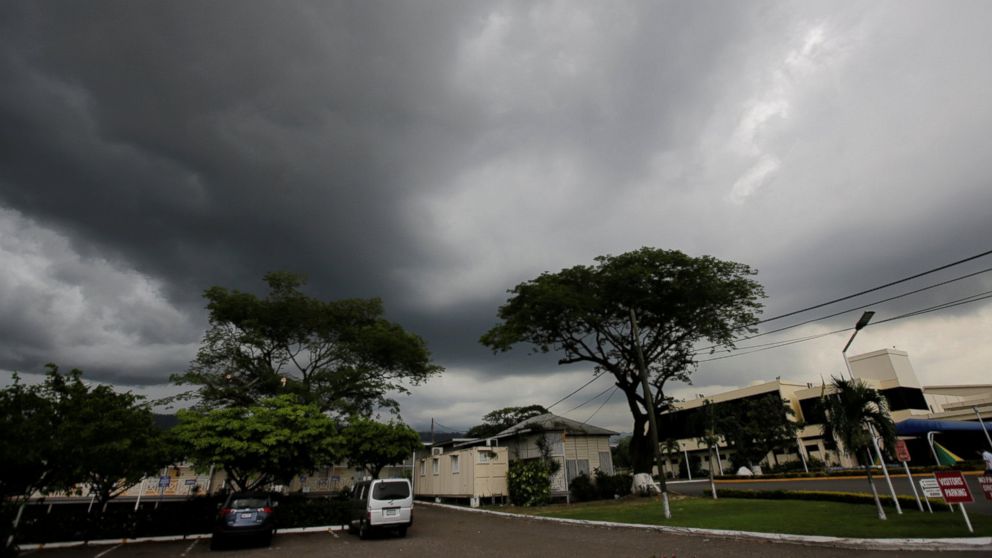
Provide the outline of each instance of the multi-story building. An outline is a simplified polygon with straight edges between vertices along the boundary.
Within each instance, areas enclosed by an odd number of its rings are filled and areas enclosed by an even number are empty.
[[[932,464],[934,460],[927,437],[928,433],[942,444],[970,457],[970,453],[987,444],[978,424],[980,417],[992,419],[992,385],[925,386],[920,383],[910,362],[908,353],[893,349],[884,349],[848,358],[853,375],[879,391],[887,400],[890,413],[909,448],[915,464]],[[751,398],[776,397],[794,412],[790,418],[803,424],[794,443],[786,443],[776,452],[768,452],[765,463],[776,463],[815,458],[830,465],[853,466],[858,464],[855,458],[838,450],[833,442],[823,438],[824,413],[820,403],[822,397],[832,392],[830,382],[798,384],[777,380],[677,403],[671,411],[662,414],[659,418],[662,439],[675,438],[679,445],[677,459],[669,449],[665,466],[670,474],[674,473],[674,461],[691,470],[707,470],[712,466],[729,473],[733,450],[722,441],[717,446],[718,458],[710,465],[708,448],[698,440],[703,436],[701,415],[711,403],[717,410],[722,405]]]

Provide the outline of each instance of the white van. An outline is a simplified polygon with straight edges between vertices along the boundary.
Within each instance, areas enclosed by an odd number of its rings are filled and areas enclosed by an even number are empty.
[[[353,488],[351,495],[351,519],[349,525],[349,532],[356,533],[363,539],[367,538],[372,531],[396,530],[400,537],[404,537],[413,520],[413,495],[410,482],[406,479],[377,479],[358,482]]]

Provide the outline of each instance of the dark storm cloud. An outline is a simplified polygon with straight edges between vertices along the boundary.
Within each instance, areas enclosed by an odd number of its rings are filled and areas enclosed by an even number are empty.
[[[414,145],[422,133],[431,144],[442,136],[418,125],[425,119],[445,128],[445,96],[438,71],[452,51],[450,34],[426,31],[425,24],[445,29],[448,9],[410,15],[391,9],[290,5],[274,11],[258,3],[190,5],[118,4],[62,6],[35,4],[7,8],[27,12],[9,16],[3,73],[11,78],[4,90],[3,201],[60,226],[82,245],[113,253],[178,287],[173,296],[217,282],[243,281],[270,268],[291,268],[310,273],[319,284],[332,285],[338,296],[382,291],[376,271],[384,261],[402,261],[411,252],[402,230],[404,199],[411,186],[396,163],[403,145]]]
[[[737,260],[757,267],[769,294],[766,315],[774,315],[874,286],[982,251],[992,234],[989,84],[987,6],[962,2],[954,12],[929,3],[817,4],[523,2],[338,3],[180,2],[7,3],[0,8],[0,206],[0,254],[11,271],[0,278],[0,340],[0,368],[37,368],[43,361],[78,362],[103,378],[136,383],[157,383],[189,361],[206,324],[200,293],[213,284],[263,293],[262,274],[280,268],[307,274],[309,294],[322,298],[382,296],[389,317],[425,338],[437,360],[458,375],[431,397],[440,402],[448,391],[503,377],[517,389],[525,376],[559,373],[533,402],[554,398],[572,378],[553,355],[529,356],[527,346],[496,356],[476,341],[493,324],[507,289],[539,274],[648,245]],[[784,366],[829,362],[814,352],[702,367],[696,384],[740,384]],[[949,290],[881,307],[879,317],[946,300]],[[975,321],[976,305],[950,314]],[[952,293],[989,285],[982,277]],[[822,326],[827,329],[851,321],[843,315]],[[501,407],[500,400],[481,398],[477,405]],[[464,409],[460,421],[488,412]]]

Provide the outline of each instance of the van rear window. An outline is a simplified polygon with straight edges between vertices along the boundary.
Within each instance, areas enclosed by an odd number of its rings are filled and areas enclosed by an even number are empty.
[[[405,482],[380,482],[375,485],[373,492],[373,498],[377,500],[388,500],[403,499],[410,496],[409,485]]]

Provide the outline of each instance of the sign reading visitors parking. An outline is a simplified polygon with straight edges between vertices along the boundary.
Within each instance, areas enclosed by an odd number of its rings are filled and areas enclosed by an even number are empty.
[[[979,478],[979,482],[981,486],[985,496],[986,500],[992,500],[992,476],[983,476]]]
[[[165,488],[170,486],[171,482],[171,481],[170,477],[166,476],[161,476],[158,484],[160,488]]]
[[[189,479],[185,480],[185,485],[188,486],[194,486],[197,484],[197,480],[195,479]]]
[[[922,491],[927,498],[943,498],[942,494],[936,479],[932,478],[922,478],[919,482]]]
[[[973,500],[962,472],[949,472],[935,472],[934,474],[943,496],[946,503],[950,504],[971,503]]]
[[[910,453],[904,440],[898,439],[895,444],[895,451],[897,459],[902,462],[907,462],[911,461]]]

